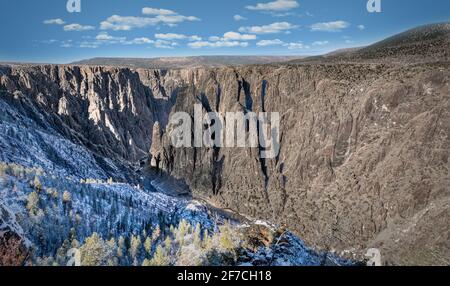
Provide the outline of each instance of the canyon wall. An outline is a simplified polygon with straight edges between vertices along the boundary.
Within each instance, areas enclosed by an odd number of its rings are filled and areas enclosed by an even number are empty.
[[[42,65],[40,66],[8,66],[0,67],[0,89],[3,93],[2,98],[10,101],[13,105],[22,109],[27,116],[41,117],[39,121],[43,124],[47,123],[67,137],[78,143],[86,146],[104,156],[121,159],[132,162],[146,157],[151,143],[152,127],[155,122],[162,121],[167,117],[165,109],[170,105],[170,97],[175,94],[179,84],[175,82],[166,83],[165,88],[160,89],[160,71],[143,71],[139,73],[126,69],[90,67]]]
[[[399,264],[449,264],[450,218],[450,177],[449,173],[450,127],[449,62],[429,64],[401,65],[357,63],[257,66],[211,69],[205,68],[164,71],[75,66],[7,66],[0,68],[0,90],[2,98],[38,117],[45,124],[50,124],[68,139],[104,156],[133,164],[150,155],[150,161],[158,158],[160,170],[187,183],[195,196],[205,199],[222,208],[228,208],[254,218],[267,219],[293,230],[309,244],[324,249],[356,253],[360,259],[369,247],[379,247],[386,263]],[[261,160],[258,148],[174,148],[167,133],[172,127],[168,119],[174,112],[183,111],[193,115],[194,104],[202,104],[204,111],[232,112],[236,111],[279,112],[281,116],[281,150],[277,158]]]
[[[281,153],[276,159],[259,159],[259,148],[195,148],[173,149],[167,134],[157,145],[162,147],[155,155],[162,155],[162,169],[174,176],[185,179],[195,193],[217,204],[257,218],[268,219],[293,229],[310,244],[330,250],[350,250],[361,254],[370,247],[380,248],[386,262],[395,264],[438,263],[448,264],[450,203],[449,149],[450,114],[449,71],[448,64],[394,66],[371,64],[351,64],[266,67],[193,71],[188,86],[177,99],[172,112],[186,111],[193,115],[193,103],[202,103],[205,109],[224,113],[229,111],[279,112],[281,116]]]

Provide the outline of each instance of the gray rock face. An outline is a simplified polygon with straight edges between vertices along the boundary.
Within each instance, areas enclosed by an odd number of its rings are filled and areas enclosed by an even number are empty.
[[[437,61],[410,63],[373,63],[373,59],[351,63],[332,63],[320,62],[292,65],[186,69],[168,71],[138,70],[98,67],[54,66],[9,66],[0,68],[0,96],[30,116],[38,117],[43,125],[49,124],[66,138],[106,157],[125,162],[134,163],[149,155],[151,165],[176,178],[184,180],[196,196],[207,200],[217,206],[231,209],[254,218],[262,218],[287,227],[306,240],[308,244],[329,250],[355,252],[361,257],[372,247],[380,248],[385,264],[450,264],[450,177],[449,173],[450,129],[450,63],[446,56]],[[260,160],[258,148],[173,148],[166,132],[170,116],[178,110],[193,114],[194,104],[203,104],[204,108],[220,112],[230,112],[243,110],[277,112],[281,114],[281,152],[276,159]]]
[[[162,168],[175,177],[185,179],[197,196],[204,197],[217,204],[257,218],[263,218],[289,227],[311,244],[328,249],[349,250],[362,254],[370,247],[380,248],[386,262],[396,264],[448,264],[449,250],[448,240],[449,224],[450,182],[448,156],[450,149],[449,133],[450,127],[449,64],[440,64],[411,66],[359,65],[321,65],[271,68],[265,67],[192,71],[192,85],[179,95],[173,110],[192,113],[194,103],[199,103],[202,93],[213,110],[222,112],[239,111],[250,101],[254,112],[265,110],[282,114],[281,127],[281,153],[277,159],[261,161],[257,148],[187,149],[173,149],[166,135],[160,153],[164,154]],[[261,93],[265,94],[263,103]]]
[[[68,138],[75,142],[89,147],[105,157],[121,158],[130,161],[136,161],[147,156],[150,145],[153,123],[159,120],[165,121],[164,109],[172,92],[171,87],[172,83],[166,83],[168,89],[162,90],[158,71],[147,71],[137,72],[125,69],[92,67],[48,66],[17,66],[3,67],[0,72],[0,83],[4,98],[26,110],[30,116],[42,116],[41,122],[47,122]]]

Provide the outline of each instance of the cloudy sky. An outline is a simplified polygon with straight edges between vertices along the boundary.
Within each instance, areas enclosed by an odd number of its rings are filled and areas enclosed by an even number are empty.
[[[160,0],[81,0],[81,13],[69,13],[66,8],[66,0],[0,0],[0,19],[2,42],[0,46],[0,61],[17,61],[63,63],[94,57],[142,57],[208,55],[314,55],[328,52],[341,48],[366,45],[407,29],[423,24],[450,21],[450,0],[381,0],[382,13],[369,13],[366,8],[367,0]]]

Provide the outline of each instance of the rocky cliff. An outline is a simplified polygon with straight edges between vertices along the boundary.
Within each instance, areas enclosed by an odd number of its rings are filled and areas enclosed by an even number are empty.
[[[190,85],[177,99],[172,111],[186,111],[193,114],[193,103],[201,102],[220,112],[248,110],[281,113],[281,154],[274,160],[260,160],[258,148],[173,149],[167,136],[155,144],[163,147],[155,155],[162,155],[162,169],[174,176],[185,179],[195,193],[217,204],[254,217],[267,219],[292,228],[311,244],[329,249],[363,251],[369,247],[380,247],[387,262],[398,264],[431,263],[448,264],[449,206],[450,182],[448,157],[450,124],[449,65],[441,64],[409,66],[361,65],[324,65],[280,67],[257,67],[237,69],[203,70],[192,71]]]
[[[450,264],[450,177],[449,173],[450,129],[450,63],[446,57],[438,61],[396,64],[367,62],[349,63],[310,63],[240,67],[186,69],[169,71],[77,66],[5,66],[0,69],[0,83],[1,99],[35,117],[44,125],[49,124],[72,142],[85,146],[100,156],[131,164],[137,163],[150,153],[150,162],[164,173],[185,181],[195,195],[223,208],[228,208],[254,218],[263,218],[292,229],[311,245],[330,250],[354,252],[361,258],[369,247],[379,248],[386,264]],[[169,115],[181,110],[193,115],[194,104],[202,104],[204,109],[218,112],[253,111],[279,112],[281,116],[281,151],[275,159],[260,160],[259,148],[173,148],[167,134]]]

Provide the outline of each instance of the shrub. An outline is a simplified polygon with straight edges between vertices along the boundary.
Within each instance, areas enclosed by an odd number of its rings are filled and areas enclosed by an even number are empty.
[[[35,190],[40,192],[42,189],[42,184],[38,176],[35,176],[32,182],[30,182],[30,186],[34,188]]]
[[[72,198],[71,197],[70,191],[69,193],[66,189],[63,194],[63,195],[62,199],[64,203],[68,203],[71,202]]]
[[[29,212],[31,216],[36,216],[38,212],[39,208],[38,206],[39,202],[39,196],[37,192],[33,192],[29,194],[27,198],[27,205],[26,207]]]

